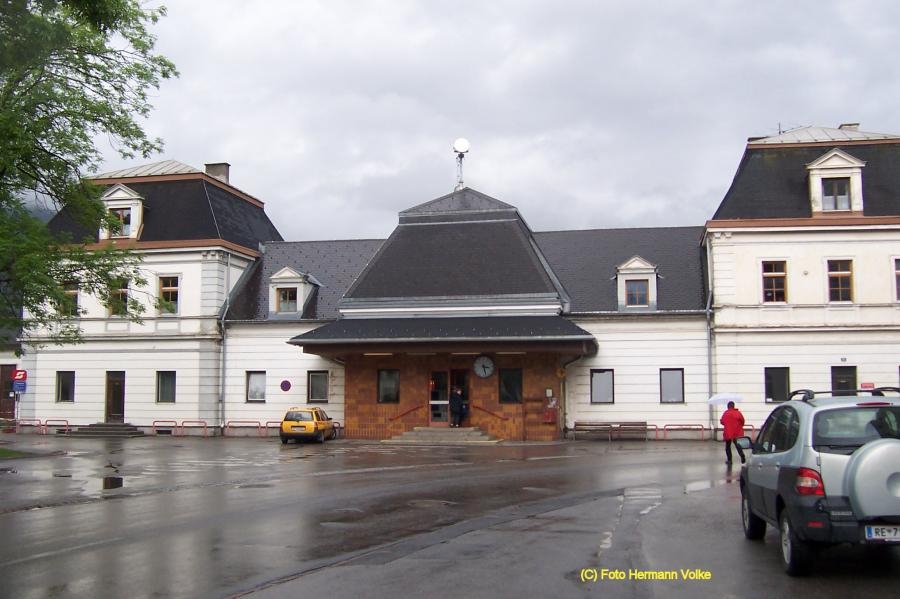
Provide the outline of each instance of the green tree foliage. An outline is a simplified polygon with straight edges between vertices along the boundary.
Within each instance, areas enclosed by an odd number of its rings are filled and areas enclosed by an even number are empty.
[[[97,171],[103,157],[94,142],[108,139],[123,158],[148,157],[161,149],[161,140],[148,138],[138,121],[150,113],[149,93],[163,80],[178,75],[172,62],[154,52],[155,39],[147,29],[165,13],[164,8],[145,9],[135,0],[0,0],[0,341],[50,328],[53,342],[78,341],[78,325],[62,307],[67,300],[66,287],[77,284],[82,292],[95,294],[107,305],[116,299],[108,291],[124,278],[134,286],[143,284],[137,255],[111,245],[97,249],[96,239],[62,239],[29,214],[26,204],[36,201],[53,203],[57,209],[65,210],[84,230],[97,231],[102,226],[115,230],[117,223],[109,217],[99,199],[100,189],[84,180],[86,174]],[[139,320],[141,309],[139,302],[131,302],[128,316]]]

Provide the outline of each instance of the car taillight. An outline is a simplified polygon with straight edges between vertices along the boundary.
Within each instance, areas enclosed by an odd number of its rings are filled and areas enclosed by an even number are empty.
[[[799,495],[803,495],[824,496],[824,485],[820,475],[816,470],[805,468],[799,468],[796,475],[795,487]]]

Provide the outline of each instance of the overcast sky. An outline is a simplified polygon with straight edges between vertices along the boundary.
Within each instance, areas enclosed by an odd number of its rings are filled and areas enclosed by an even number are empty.
[[[534,231],[703,224],[711,216],[731,182],[748,138],[804,125],[832,126],[857,121],[863,131],[900,134],[900,1],[594,1],[458,0],[451,1],[235,0],[167,0],[168,15],[155,28],[158,50],[176,63],[181,78],[162,83],[146,130],[164,139],[165,151],[151,160],[175,159],[201,169],[206,162],[230,162],[232,184],[266,202],[266,211],[286,240],[385,238],[397,224],[397,212],[452,192],[457,179],[452,140],[465,136],[472,144],[464,166],[465,185],[516,206]],[[110,153],[103,171],[130,166]]]

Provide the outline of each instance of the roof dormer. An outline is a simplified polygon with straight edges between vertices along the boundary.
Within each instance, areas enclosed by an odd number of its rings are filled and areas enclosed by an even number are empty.
[[[308,301],[311,297],[315,288],[320,285],[311,275],[300,273],[289,267],[285,267],[270,277],[269,288],[269,315],[285,315],[297,317],[301,316]]]
[[[863,212],[862,170],[866,163],[839,149],[833,149],[808,165],[810,202],[813,215],[820,215]]]
[[[616,268],[618,307],[620,311],[648,311],[657,309],[657,281],[658,275],[657,266],[636,255]]]
[[[143,223],[143,198],[131,188],[121,184],[117,184],[112,186],[103,193],[101,200],[109,212],[119,221],[120,225],[117,230],[111,230],[101,226],[99,233],[99,239],[138,239]]]

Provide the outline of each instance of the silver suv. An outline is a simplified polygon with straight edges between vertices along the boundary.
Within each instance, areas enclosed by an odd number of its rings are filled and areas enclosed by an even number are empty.
[[[794,391],[789,401],[777,407],[768,417],[754,442],[747,436],[738,440],[740,446],[754,451],[741,471],[742,511],[743,530],[747,539],[763,539],[767,524],[778,527],[784,568],[789,575],[807,574],[818,549],[830,545],[844,543],[889,546],[900,546],[900,397],[887,397],[887,393],[900,396],[900,388],[882,387],[871,390],[833,392]]]

